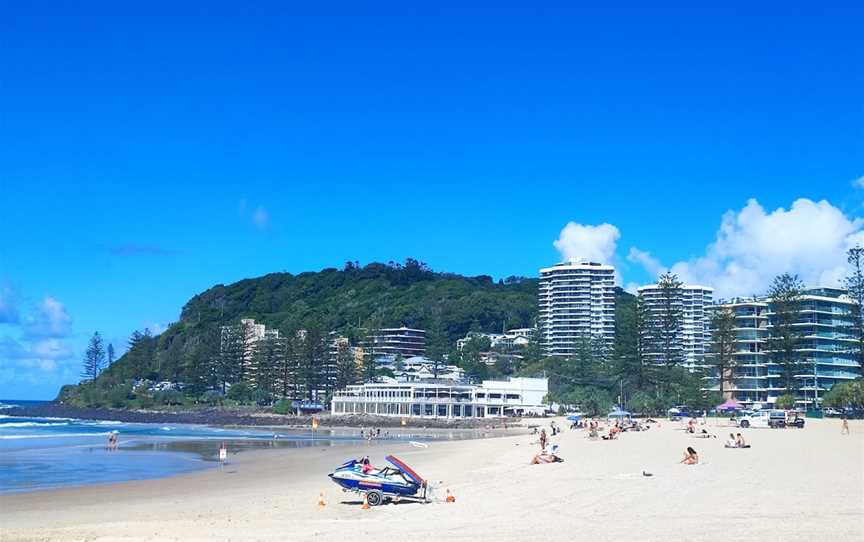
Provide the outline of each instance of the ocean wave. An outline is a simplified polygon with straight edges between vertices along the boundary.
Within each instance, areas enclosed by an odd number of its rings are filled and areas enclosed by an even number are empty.
[[[15,435],[0,435],[0,440],[11,440],[28,439],[51,438],[87,437],[101,436],[102,437],[109,435],[109,432],[104,432],[100,433],[67,433],[45,434]]]
[[[70,424],[66,422],[60,423],[53,423],[31,422],[10,422],[8,423],[0,422],[0,429],[11,428],[36,427],[63,426],[67,426]]]
[[[118,421],[104,420],[105,421],[100,421],[94,423],[97,425],[121,425],[125,422]]]

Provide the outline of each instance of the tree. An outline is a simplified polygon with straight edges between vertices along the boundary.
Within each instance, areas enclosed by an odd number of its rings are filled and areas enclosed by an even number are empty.
[[[681,304],[683,283],[679,280],[677,275],[667,272],[658,278],[659,310],[653,313],[657,343],[660,355],[660,361],[668,367],[679,365],[683,360],[683,350],[681,329],[683,321],[683,312]]]
[[[776,400],[776,407],[780,409],[790,409],[794,408],[795,404],[795,395],[787,393],[778,397]]]
[[[854,381],[835,384],[825,395],[823,399],[823,405],[830,408],[864,408],[864,379],[858,379]]]
[[[710,362],[717,370],[719,385],[719,392],[722,398],[727,399],[724,391],[726,383],[732,383],[735,360],[736,342],[736,318],[734,313],[729,307],[715,309],[711,317],[711,327]]]
[[[114,363],[115,359],[115,351],[112,343],[109,343],[107,347],[107,365],[110,366]]]
[[[358,365],[350,346],[347,340],[337,342],[336,349],[335,363],[336,367],[336,389],[342,389],[349,385],[356,384],[358,380]]]
[[[99,375],[104,368],[105,360],[105,351],[103,345],[103,341],[98,331],[91,337],[85,353],[83,364],[82,379],[89,381],[94,381]]]
[[[844,280],[844,284],[850,297],[854,303],[852,308],[853,320],[852,330],[856,340],[855,349],[857,359],[860,365],[864,367],[864,311],[861,310],[864,305],[864,249],[860,245],[849,249],[847,253],[847,260],[851,267],[850,273]]]
[[[803,288],[803,284],[797,275],[785,273],[774,278],[769,290],[768,295],[774,315],[771,319],[772,329],[767,341],[769,354],[771,361],[780,367],[782,379],[787,392],[794,393],[797,388],[797,381],[795,375],[801,364],[801,358],[799,349],[800,334],[794,325],[800,321],[800,316]]]

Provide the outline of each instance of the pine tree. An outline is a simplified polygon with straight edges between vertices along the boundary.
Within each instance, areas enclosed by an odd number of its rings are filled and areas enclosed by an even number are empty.
[[[658,284],[660,303],[659,312],[655,313],[656,320],[655,326],[661,357],[660,361],[668,367],[679,365],[683,360],[682,330],[683,318],[683,312],[681,304],[683,283],[678,279],[677,275],[667,272],[659,277]]]
[[[724,390],[727,383],[732,383],[733,379],[736,345],[736,316],[730,308],[720,308],[713,313],[711,319],[711,339],[709,363],[716,367],[719,383],[719,393],[725,399]]]
[[[91,337],[88,345],[83,362],[82,379],[92,381],[96,379],[104,368],[105,360],[105,351],[103,345],[103,341],[98,331]]]
[[[787,392],[794,394],[798,383],[795,375],[800,367],[802,361],[798,348],[800,340],[800,334],[795,325],[800,319],[803,285],[798,276],[785,273],[774,278],[768,294],[774,315],[771,319],[772,328],[767,342],[770,359],[780,367],[783,382]]]
[[[114,363],[115,359],[115,351],[112,343],[109,343],[107,347],[107,363],[109,367]]]
[[[864,368],[864,311],[861,310],[864,305],[864,248],[859,246],[848,249],[847,256],[847,260],[851,267],[850,273],[844,280],[844,284],[850,297],[854,303],[852,309],[853,320],[852,331],[856,341],[854,349],[859,363]]]
[[[339,341],[336,346],[336,388],[341,389],[349,385],[356,384],[358,380],[358,365],[350,346],[347,341]]]

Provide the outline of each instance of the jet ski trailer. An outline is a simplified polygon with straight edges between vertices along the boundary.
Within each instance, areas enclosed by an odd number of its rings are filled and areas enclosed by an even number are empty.
[[[377,506],[392,500],[409,500],[417,502],[430,502],[427,498],[427,482],[401,460],[391,454],[385,458],[390,465],[363,473],[361,464],[354,459],[339,466],[329,477],[346,492],[352,491],[365,496],[370,506]]]

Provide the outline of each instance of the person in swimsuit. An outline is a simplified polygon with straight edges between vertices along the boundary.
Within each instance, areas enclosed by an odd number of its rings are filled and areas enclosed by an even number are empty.
[[[691,447],[687,447],[686,451],[683,458],[680,463],[688,465],[693,465],[697,464],[699,460],[697,452]]]

